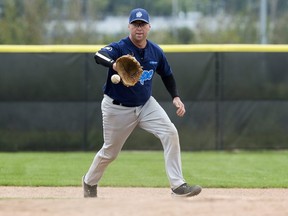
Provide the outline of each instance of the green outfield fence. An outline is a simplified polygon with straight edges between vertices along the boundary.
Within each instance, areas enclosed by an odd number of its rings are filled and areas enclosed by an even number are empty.
[[[183,118],[177,117],[169,95],[158,76],[155,77],[153,94],[167,112],[178,129],[183,150],[202,150],[259,149],[288,149],[288,45],[220,45],[161,45],[172,67],[176,78],[179,91],[187,109],[187,115]],[[0,45],[0,151],[39,151],[96,150],[100,148],[103,142],[100,104],[102,97],[102,87],[105,82],[106,71],[104,67],[95,64],[93,57],[95,52],[100,49],[103,45]],[[128,140],[124,148],[136,150],[156,150],[161,149],[161,144],[155,137],[137,128]]]

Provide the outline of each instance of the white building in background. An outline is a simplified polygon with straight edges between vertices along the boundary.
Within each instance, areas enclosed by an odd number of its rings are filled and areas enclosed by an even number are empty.
[[[66,21],[60,21],[67,31],[72,32],[80,28],[84,30],[88,30],[90,32],[96,32],[106,34],[115,34],[125,32],[127,31],[128,23],[128,19],[126,16],[120,17],[108,16],[103,20],[96,20],[98,21],[91,20],[81,21],[81,22],[65,20]],[[154,28],[158,30],[168,30],[172,28],[181,28],[185,27],[192,30],[196,28],[201,18],[202,18],[201,13],[195,12],[191,12],[186,14],[181,14],[177,17],[151,17],[151,25],[152,29]],[[46,23],[46,27],[49,33],[54,30],[56,25],[59,25],[59,20],[51,21]]]

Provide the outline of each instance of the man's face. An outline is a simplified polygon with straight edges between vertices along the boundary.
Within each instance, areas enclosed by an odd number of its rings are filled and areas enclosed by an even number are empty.
[[[148,35],[148,31],[149,33],[151,25],[147,23],[142,21],[135,21],[128,25],[128,27],[133,40],[140,41],[146,40],[146,39]]]

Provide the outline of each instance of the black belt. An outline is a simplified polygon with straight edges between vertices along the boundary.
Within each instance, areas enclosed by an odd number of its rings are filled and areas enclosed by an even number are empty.
[[[113,104],[122,106],[127,107],[135,107],[138,105],[135,105],[123,104],[116,100],[113,100],[112,102]]]

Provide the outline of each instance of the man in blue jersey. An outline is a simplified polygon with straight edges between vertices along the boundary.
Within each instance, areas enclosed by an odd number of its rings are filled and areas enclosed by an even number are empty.
[[[182,171],[179,138],[177,130],[163,109],[152,95],[152,79],[156,73],[160,76],[166,88],[171,96],[176,109],[177,115],[181,117],[185,114],[185,107],[181,100],[177,91],[176,84],[172,71],[163,52],[159,46],[146,39],[151,28],[149,15],[147,11],[141,8],[137,8],[130,12],[128,28],[130,33],[128,37],[124,38],[118,42],[114,42],[98,51],[94,56],[96,63],[104,66],[108,68],[108,73],[106,83],[104,87],[104,97],[101,105],[103,121],[103,127],[104,143],[102,147],[96,155],[88,171],[83,177],[82,181],[84,193],[84,197],[97,197],[97,186],[106,168],[117,156],[121,150],[125,142],[136,126],[138,126],[158,137],[162,144],[164,151],[165,168],[173,195],[180,196],[193,196],[199,194],[202,190],[200,186],[191,186],[187,184],[183,177]],[[140,63],[143,68],[143,72],[141,77],[135,86],[127,87],[121,83],[113,84],[111,80],[112,75],[117,74],[116,67],[116,59],[127,54],[134,56]]]

